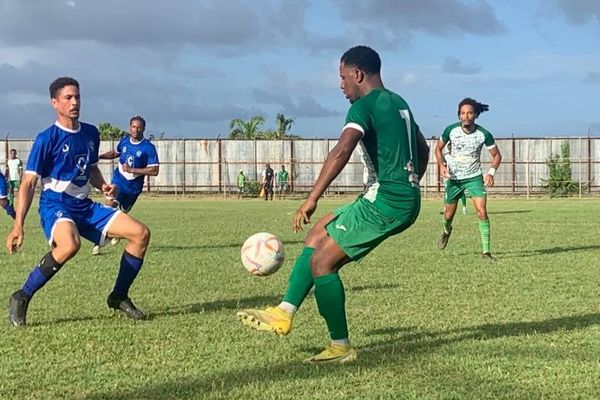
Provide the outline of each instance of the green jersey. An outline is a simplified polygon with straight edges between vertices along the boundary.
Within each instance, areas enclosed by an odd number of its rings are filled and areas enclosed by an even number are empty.
[[[412,199],[416,201],[420,201],[419,181],[418,177],[417,134],[419,130],[408,105],[402,97],[384,88],[376,88],[352,104],[347,114],[345,127],[350,127],[358,130],[363,133],[358,150],[367,173],[367,189],[364,198],[372,203],[384,213],[391,212],[395,215],[397,211],[398,201]]]
[[[277,182],[280,183],[284,183],[288,182],[289,173],[285,170],[282,170],[277,173]]]
[[[238,174],[237,179],[237,185],[240,189],[241,188],[245,187],[246,180],[246,176],[243,174]]]
[[[445,157],[448,170],[449,178],[455,180],[460,180],[472,178],[482,174],[481,165],[481,149],[485,143],[488,149],[493,149],[496,145],[493,137],[489,131],[475,123],[475,131],[468,133],[462,129],[460,121],[447,127],[444,131],[440,139],[445,144],[450,144],[450,151]]]

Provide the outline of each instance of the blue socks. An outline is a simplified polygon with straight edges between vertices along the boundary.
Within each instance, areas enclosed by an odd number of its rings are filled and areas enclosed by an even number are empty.
[[[5,206],[3,206],[3,207],[8,215],[14,219],[15,219],[16,215],[15,209],[14,208],[11,204],[7,202]]]
[[[122,299],[128,297],[128,292],[130,287],[135,279],[141,268],[143,263],[143,259],[135,257],[124,250],[120,263],[120,267],[113,292],[115,296]]]
[[[61,268],[63,264],[56,261],[53,256],[51,251],[42,258],[40,262],[29,275],[21,290],[22,290],[24,294],[30,298],[50,280]]]
[[[34,270],[30,273],[27,279],[22,288],[22,290],[27,296],[31,298],[38,290],[44,286],[49,279],[41,272],[41,268],[37,265]]]

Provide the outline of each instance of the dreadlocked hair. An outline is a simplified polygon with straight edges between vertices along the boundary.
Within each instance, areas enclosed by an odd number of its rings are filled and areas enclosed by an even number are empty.
[[[482,113],[488,111],[489,111],[489,106],[486,104],[480,103],[475,100],[476,99],[469,98],[465,98],[459,103],[458,108],[458,113],[460,116],[460,110],[463,105],[471,105],[475,111],[476,117],[477,117]]]

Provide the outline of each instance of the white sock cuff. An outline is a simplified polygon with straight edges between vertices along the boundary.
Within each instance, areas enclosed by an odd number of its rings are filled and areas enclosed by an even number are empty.
[[[293,315],[294,315],[297,309],[297,307],[292,304],[284,301],[280,303],[278,307]]]

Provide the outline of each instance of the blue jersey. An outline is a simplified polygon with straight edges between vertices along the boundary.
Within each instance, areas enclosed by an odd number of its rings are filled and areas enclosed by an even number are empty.
[[[119,154],[119,164],[114,172],[113,183],[117,184],[120,190],[138,194],[142,192],[144,181],[144,175],[127,172],[123,171],[122,165],[125,164],[132,168],[144,168],[160,165],[155,146],[150,141],[145,138],[138,142],[133,142],[129,135],[120,140],[115,151]]]
[[[88,199],[89,189],[90,166],[98,164],[99,132],[95,126],[80,122],[78,130],[73,130],[63,127],[57,122],[37,135],[28,159],[25,174],[35,174],[41,177],[42,191],[40,198],[40,211],[46,203],[60,203],[70,206],[82,206],[87,205],[92,201]]]

